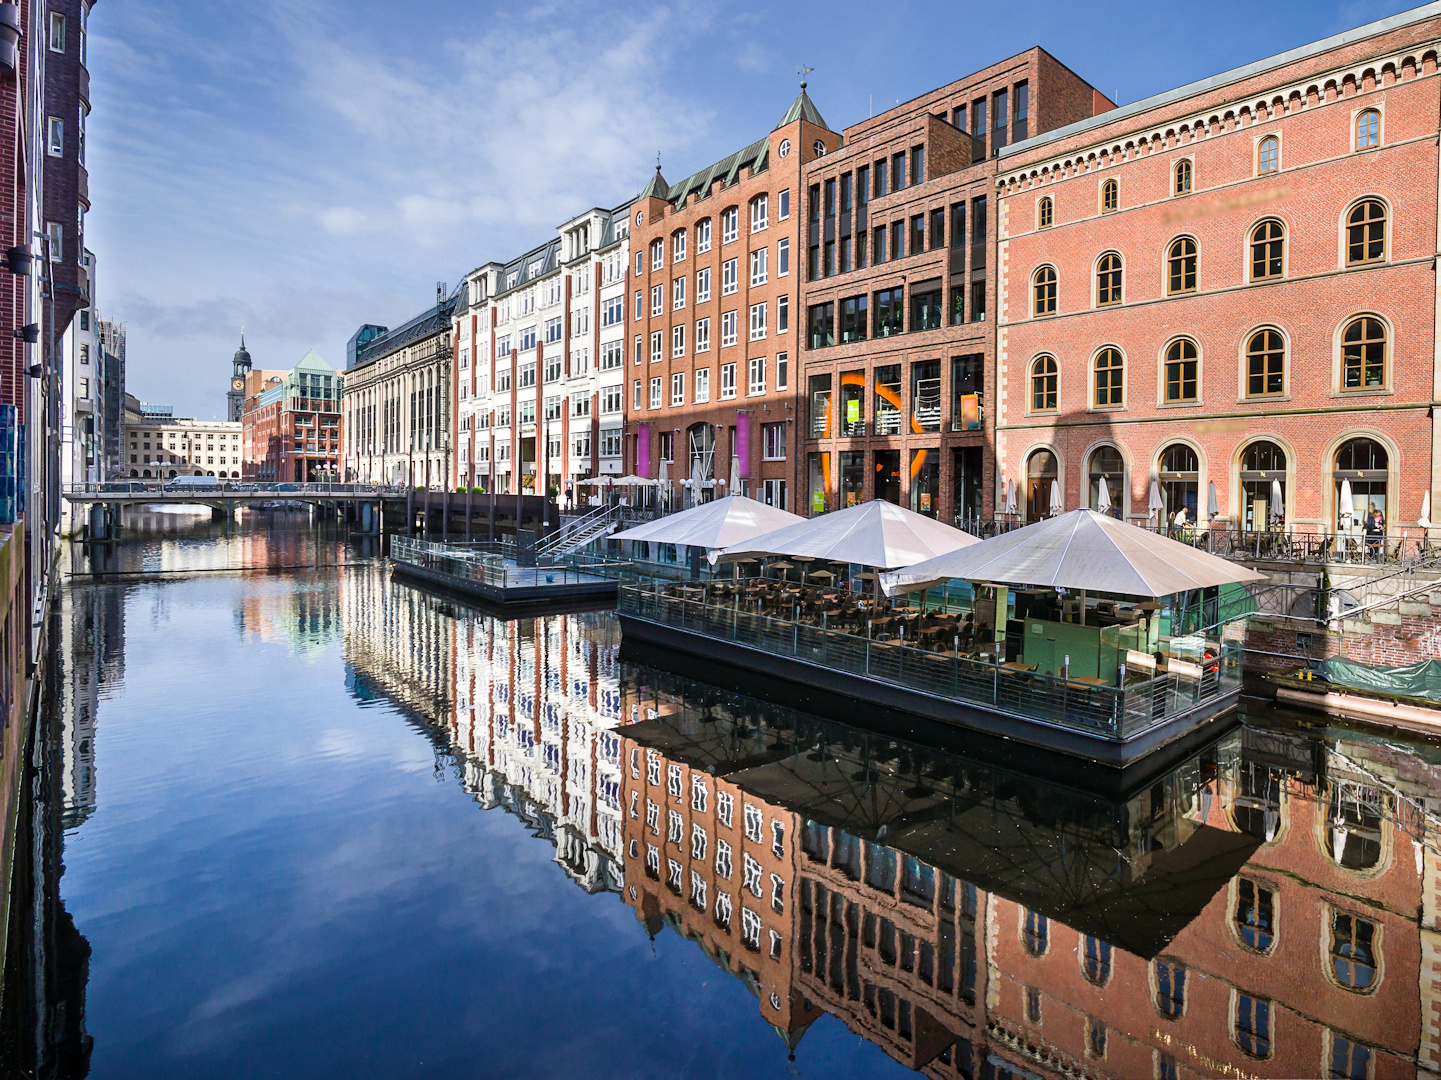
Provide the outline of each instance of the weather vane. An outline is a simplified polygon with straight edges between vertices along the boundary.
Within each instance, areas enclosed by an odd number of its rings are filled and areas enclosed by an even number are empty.
[[[801,82],[800,84],[802,91],[807,87],[806,76],[815,69],[814,68],[803,64],[797,73],[801,75]]]

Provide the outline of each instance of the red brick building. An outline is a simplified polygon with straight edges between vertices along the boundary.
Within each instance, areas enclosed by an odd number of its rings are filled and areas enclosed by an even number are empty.
[[[1437,139],[1441,100],[1435,48],[1441,17],[1429,7],[1272,57],[1016,144],[1001,153],[997,180],[999,280],[995,499],[1013,482],[1023,519],[1048,515],[1054,484],[1066,509],[1100,506],[1103,483],[1114,514],[1145,524],[1158,494],[1165,516],[1206,517],[1213,487],[1217,516],[1238,529],[1291,528],[1357,532],[1371,504],[1384,514],[1393,532],[1418,520],[1426,491],[1438,493],[1436,332]],[[1349,507],[1340,506],[1343,481],[1352,493]]]
[[[816,513],[874,499],[888,500],[946,521],[971,521],[992,515],[988,380],[994,357],[994,154],[1013,141],[1089,117],[1113,106],[1102,95],[1038,47],[847,128],[839,150],[807,161],[804,169],[806,228],[802,385],[805,513]]]
[[[251,370],[246,377],[246,402],[243,417],[244,479],[265,482],[312,482],[338,479],[343,451],[341,413],[341,376],[312,350],[289,372]]]
[[[796,379],[800,270],[802,165],[837,148],[840,137],[828,127],[802,86],[801,92],[777,126],[764,138],[674,185],[657,173],[631,207],[631,255],[636,278],[627,301],[632,322],[626,409],[626,463],[639,474],[656,478],[661,460],[671,461],[670,478],[688,479],[698,472],[711,487],[702,488],[702,498],[725,492],[735,457],[740,489],[769,504],[791,509],[797,480]]]

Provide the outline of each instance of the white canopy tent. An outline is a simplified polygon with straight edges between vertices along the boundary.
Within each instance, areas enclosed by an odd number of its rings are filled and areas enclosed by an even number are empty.
[[[976,537],[886,501],[876,500],[823,515],[710,552],[711,562],[728,562],[773,555],[784,555],[883,568],[904,566],[981,542]]]
[[[1265,581],[1264,576],[1156,533],[1140,529],[1091,510],[1076,510],[994,537],[974,545],[881,576],[882,587],[888,595],[921,590],[955,579],[1015,586],[1035,586],[1131,596],[1159,597],[1207,587]]]
[[[610,539],[665,543],[716,549],[742,543],[762,534],[804,521],[799,516],[743,496],[729,496],[687,509],[612,535]]]

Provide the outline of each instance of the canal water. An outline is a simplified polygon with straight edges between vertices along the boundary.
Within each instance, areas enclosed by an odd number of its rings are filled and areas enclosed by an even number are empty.
[[[1237,727],[1137,791],[1099,794],[1037,777],[980,749],[940,751],[709,686],[624,647],[613,613],[586,613],[507,621],[390,581],[374,550],[294,514],[251,515],[235,530],[201,516],[158,513],[134,519],[126,542],[96,558],[76,551],[52,628],[57,655],[37,736],[5,975],[3,1057],[13,1075],[121,1077],[983,1077],[1410,1076],[1441,1052],[1430,1016],[1440,995],[1436,799],[1441,752],[1424,742],[1323,726],[1252,707]]]

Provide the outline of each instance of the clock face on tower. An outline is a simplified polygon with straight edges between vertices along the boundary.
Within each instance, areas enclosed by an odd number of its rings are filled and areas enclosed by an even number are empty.
[[[232,388],[238,391],[242,389],[243,385],[243,380],[239,378],[232,379]]]

